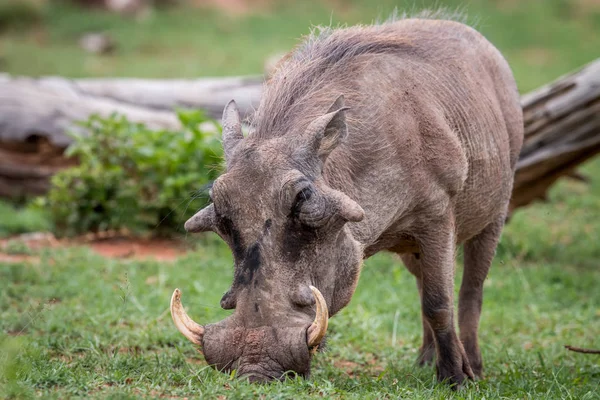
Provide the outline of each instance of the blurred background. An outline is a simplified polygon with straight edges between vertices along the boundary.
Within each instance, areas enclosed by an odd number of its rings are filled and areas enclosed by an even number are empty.
[[[538,0],[524,1],[510,0],[430,1],[308,0],[302,1],[274,0],[1,0],[0,5],[0,70],[8,73],[27,76],[58,75],[71,77],[120,76],[151,78],[174,78],[255,74],[262,73],[270,57],[290,50],[302,35],[309,32],[311,25],[329,25],[367,23],[386,18],[396,8],[401,12],[439,6],[460,10],[470,16],[469,20],[505,54],[515,72],[521,91],[526,92],[594,59],[600,47],[600,2],[596,0]],[[108,43],[104,51],[85,50],[81,40],[89,33],[105,33]]]
[[[127,214],[122,204],[135,202],[134,194],[109,204],[93,193],[97,188],[87,188],[89,204],[85,207],[83,195],[74,188],[101,180],[117,182],[123,177],[105,172],[111,168],[122,168],[125,158],[140,166],[143,158],[149,167],[140,174],[147,177],[151,168],[161,171],[151,184],[137,190],[158,195],[158,188],[174,171],[174,165],[180,165],[179,172],[204,169],[200,175],[180,177],[171,194],[161,193],[162,199],[146,220],[163,225],[175,224],[190,214],[184,211],[181,218],[166,217],[180,197],[190,193],[195,179],[196,190],[216,176],[219,152],[217,143],[195,146],[201,136],[210,141],[219,126],[201,130],[169,152],[181,156],[159,169],[155,161],[166,155],[151,149],[161,147],[156,143],[134,148],[126,145],[131,127],[125,123],[116,128],[113,121],[96,120],[95,130],[89,126],[88,116],[96,113],[106,119],[113,111],[123,115],[130,121],[144,123],[148,129],[176,130],[182,126],[200,125],[207,118],[219,118],[223,105],[233,97],[247,115],[257,105],[262,82],[284,53],[289,51],[316,25],[342,26],[384,20],[393,13],[413,13],[425,8],[441,8],[460,13],[502,51],[512,67],[522,95],[598,58],[600,46],[600,0],[534,0],[525,2],[509,0],[433,1],[308,0],[304,1],[274,0],[0,0],[0,89],[4,94],[0,101],[0,193],[0,197],[22,205],[36,196],[48,194],[50,177],[70,166],[83,163],[83,168],[60,181],[70,189],[43,202],[55,226],[89,217],[100,221],[98,210],[119,207],[117,219]],[[71,233],[118,228],[120,223],[89,222],[76,229],[66,229]],[[115,147],[135,152],[115,161],[94,152]],[[65,148],[74,142],[73,133],[98,133],[65,153]],[[172,111],[204,109],[203,115],[176,116]],[[92,176],[85,164],[104,163],[104,170]],[[75,215],[66,207],[71,201],[85,208]],[[547,198],[546,192],[531,188],[531,198]],[[207,160],[185,158],[197,150],[205,155]],[[86,174],[87,183],[74,182],[80,173]],[[192,210],[203,204],[200,198],[187,207]],[[13,218],[14,227],[4,231],[21,231]],[[140,211],[133,205],[129,213]],[[590,154],[578,157],[583,162]],[[85,120],[88,128],[79,126]]]
[[[600,57],[600,0],[467,0],[461,1],[321,0],[0,0],[0,362],[0,388],[14,398],[33,396],[127,396],[238,395],[284,395],[281,386],[247,388],[213,373],[172,326],[166,309],[172,288],[181,287],[196,320],[210,323],[229,314],[218,307],[220,297],[231,282],[231,255],[226,246],[212,235],[187,236],[181,224],[207,201],[203,188],[222,171],[218,116],[227,100],[235,96],[248,111],[256,103],[265,74],[316,25],[343,26],[384,20],[391,14],[441,7],[458,11],[506,55],[523,96]],[[506,227],[486,290],[481,340],[488,373],[476,396],[534,398],[597,396],[599,369],[597,362],[565,353],[564,344],[600,348],[600,269],[600,158],[590,157],[598,151],[598,97],[582,99],[577,127],[596,124],[586,137],[595,140],[593,151],[578,155],[577,168],[568,167],[549,191],[536,192],[536,179],[522,184],[522,193],[532,192],[527,205],[516,210]],[[383,253],[368,260],[352,304],[331,322],[331,350],[318,358],[312,384],[297,382],[286,390],[289,398],[303,394],[341,396],[350,393],[376,398],[397,396],[401,386],[408,397],[445,397],[450,394],[434,386],[431,370],[415,371],[411,364],[420,343],[419,309],[414,281],[395,258]],[[597,68],[589,88],[600,88]],[[532,105],[530,114],[543,119],[546,115]]]

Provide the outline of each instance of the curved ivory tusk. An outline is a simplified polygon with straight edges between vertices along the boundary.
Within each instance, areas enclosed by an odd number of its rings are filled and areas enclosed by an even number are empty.
[[[314,347],[320,344],[327,331],[328,323],[328,307],[320,291],[315,286],[309,286],[316,300],[316,315],[312,325],[308,329],[308,347]]]
[[[170,308],[172,318],[177,328],[188,340],[197,345],[202,345],[202,339],[205,331],[204,327],[193,321],[186,313],[181,303],[181,292],[179,289],[175,289],[171,299]]]

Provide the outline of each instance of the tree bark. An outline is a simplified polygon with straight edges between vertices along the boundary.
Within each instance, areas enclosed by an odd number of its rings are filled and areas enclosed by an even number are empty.
[[[203,108],[212,117],[219,118],[224,105],[234,97],[241,112],[247,116],[258,106],[264,77],[211,78],[192,80],[88,79],[71,80],[53,77],[34,79],[0,75],[0,196],[11,197],[44,193],[48,188],[48,178],[57,171],[74,163],[61,155],[71,139],[65,132],[81,130],[75,122],[87,119],[92,114],[108,115],[114,112],[126,115],[129,120],[143,123],[152,128],[177,128],[179,124],[173,108]],[[525,131],[525,140],[516,173],[511,210],[545,198],[549,187],[562,175],[581,179],[574,169],[600,151],[600,58],[582,69],[522,97]]]
[[[563,77],[548,85],[523,96],[522,101],[524,115],[525,137],[517,168],[511,204],[512,209],[526,205],[536,200],[545,200],[548,189],[560,176],[577,176],[574,169],[579,165],[600,152],[600,58],[580,70]]]
[[[107,116],[115,112],[124,115],[131,121],[144,123],[151,128],[177,129],[180,124],[173,110],[177,108],[203,109],[212,117],[219,118],[225,104],[234,97],[241,113],[248,115],[258,104],[262,89],[263,77],[210,78],[193,80],[90,79],[71,80],[57,77],[33,79],[0,74],[0,197],[17,198],[45,193],[49,187],[49,178],[60,169],[73,165],[74,161],[63,158],[63,151],[73,139],[66,133],[82,131],[77,122],[85,120],[92,114]]]
[[[85,120],[92,114],[107,116],[115,112],[125,115],[130,120],[143,123],[152,128],[177,128],[179,123],[173,109],[178,108],[190,108],[206,110],[209,115],[215,118],[220,118],[224,105],[234,97],[241,113],[248,114],[258,105],[262,89],[263,77],[208,78],[193,80],[90,79],[69,80],[65,78],[53,77],[35,79],[31,78],[16,77],[0,74],[0,142],[23,142],[32,137],[44,137],[53,145],[64,148],[72,141],[67,132],[81,130],[76,122]]]

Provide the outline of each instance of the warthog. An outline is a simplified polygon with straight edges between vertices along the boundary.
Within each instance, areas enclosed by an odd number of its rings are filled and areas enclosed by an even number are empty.
[[[436,360],[437,378],[459,387],[465,380],[482,374],[482,360],[477,339],[484,284],[506,216],[523,133],[522,113],[517,88],[509,67],[499,51],[474,29],[455,21],[409,18],[371,26],[320,30],[284,59],[266,83],[260,104],[250,123],[252,131],[244,138],[236,105],[232,100],[224,109],[222,138],[227,171],[215,181],[210,193],[212,202],[184,224],[188,232],[214,231],[231,247],[235,262],[233,284],[220,301],[223,308],[236,311],[221,322],[202,326],[192,321],[183,310],[178,289],[170,302],[173,318],[180,332],[201,348],[208,363],[225,372],[233,370],[252,381],[280,379],[291,371],[308,378],[312,354],[324,340],[328,319],[349,303],[357,284],[363,260],[384,249],[399,254],[408,269],[416,278],[422,305],[423,342],[419,357],[420,364]],[[464,245],[464,272],[460,290],[457,335],[453,305],[453,283],[456,245]]]

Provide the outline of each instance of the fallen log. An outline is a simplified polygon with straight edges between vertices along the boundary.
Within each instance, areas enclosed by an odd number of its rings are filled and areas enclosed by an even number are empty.
[[[173,109],[178,108],[204,109],[212,117],[219,118],[225,103],[235,97],[240,111],[246,114],[251,112],[258,104],[262,89],[263,77],[208,78],[193,80],[161,80],[119,79],[83,79],[73,80],[57,77],[34,78],[14,77],[0,73],[0,142],[22,142],[33,136],[46,137],[50,143],[59,147],[66,147],[72,139],[65,133],[79,130],[78,121],[86,120],[92,114],[107,116],[114,112],[125,115],[130,120],[143,123],[152,128],[174,128],[180,126]]]
[[[535,200],[545,200],[548,188],[562,176],[580,176],[573,170],[579,165],[600,152],[600,58],[576,72],[563,77],[548,85],[523,96],[521,100],[524,114],[525,138],[517,168],[511,204],[512,209],[526,205]]]
[[[35,79],[11,76],[0,74],[0,197],[17,198],[45,193],[49,187],[49,178],[59,170],[73,164],[73,160],[68,160],[61,155],[72,139],[66,132],[76,132],[83,129],[77,124],[93,114],[108,116],[115,112],[125,115],[129,120],[146,124],[149,128],[162,128],[173,129],[179,127],[179,122],[173,110],[177,108],[203,109],[212,117],[219,118],[224,104],[232,98],[236,98],[240,111],[246,114],[251,113],[258,103],[262,89],[263,77],[208,78],[193,80],[87,79],[71,80],[64,78],[52,77]]]
[[[71,80],[63,78],[16,78],[0,74],[0,196],[11,197],[45,193],[50,175],[74,162],[63,158],[62,153],[71,140],[66,131],[82,129],[75,123],[93,114],[108,115],[115,112],[126,115],[130,120],[144,123],[153,128],[173,128],[179,125],[173,109],[178,107],[205,109],[209,115],[218,118],[225,103],[231,98],[235,98],[243,114],[250,115],[258,104],[262,89],[263,77],[243,77],[188,80],[92,79]],[[522,97],[525,131],[524,145],[517,168],[511,210],[545,198],[549,187],[563,176],[583,179],[574,169],[600,151],[600,58],[580,70],[560,78],[554,82]]]

